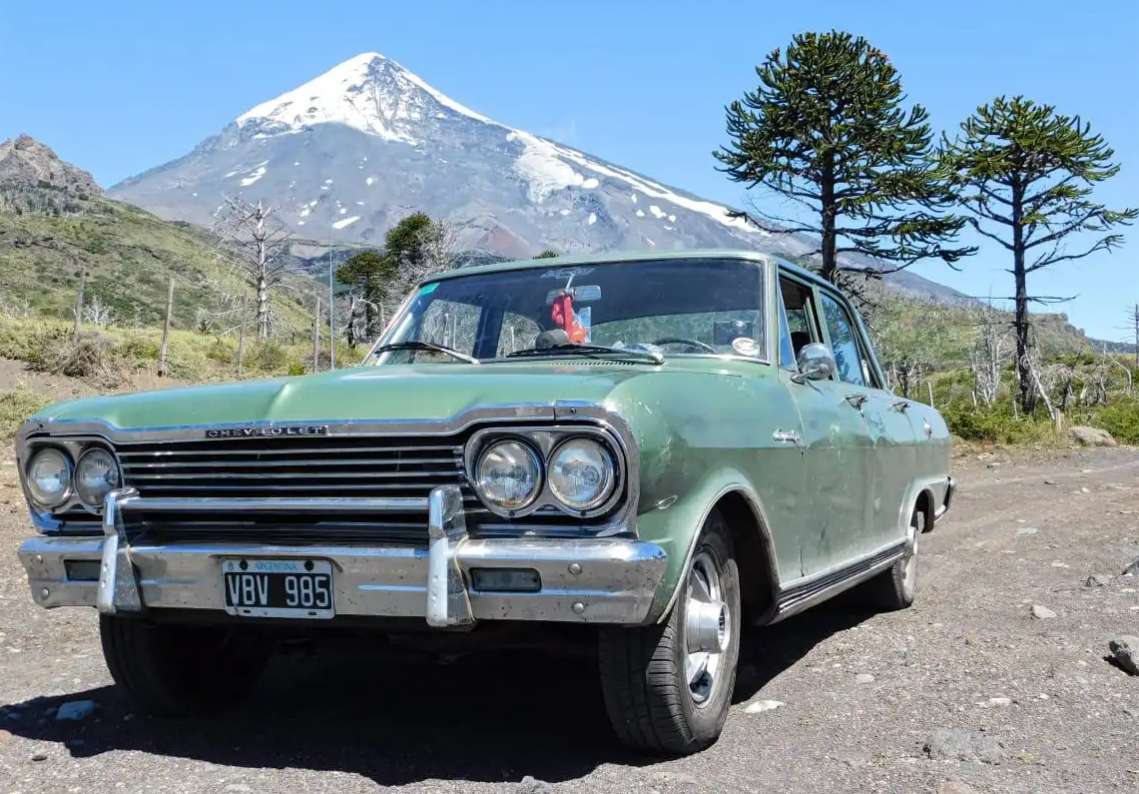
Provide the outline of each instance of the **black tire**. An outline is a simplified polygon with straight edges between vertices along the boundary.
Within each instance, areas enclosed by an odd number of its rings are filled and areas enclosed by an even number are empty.
[[[889,568],[866,583],[865,592],[869,605],[881,611],[895,611],[911,607],[916,596],[918,565],[918,545],[925,528],[925,513],[919,508],[915,508],[911,521],[912,547]]]
[[[263,671],[271,652],[271,645],[257,634],[234,627],[169,625],[156,625],[142,619],[100,615],[100,633],[104,658],[114,681],[146,712],[162,716],[181,716],[214,712],[240,702],[249,692]]]
[[[731,535],[721,515],[714,511],[707,519],[693,554],[693,560],[712,560],[718,569],[720,598],[727,609],[728,631],[714,683],[703,702],[697,702],[685,671],[687,653],[685,623],[689,603],[688,594],[692,573],[688,572],[667,622],[649,626],[626,628],[604,628],[599,634],[599,662],[601,683],[607,712],[618,738],[628,746],[657,754],[688,755],[713,744],[721,733],[732,700],[738,658],[741,627],[740,583]]]

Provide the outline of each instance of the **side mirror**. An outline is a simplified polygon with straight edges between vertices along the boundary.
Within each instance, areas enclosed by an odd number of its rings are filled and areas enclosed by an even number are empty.
[[[802,347],[797,356],[797,363],[799,370],[799,380],[821,380],[833,378],[837,368],[834,356],[826,345],[819,343],[811,343]]]

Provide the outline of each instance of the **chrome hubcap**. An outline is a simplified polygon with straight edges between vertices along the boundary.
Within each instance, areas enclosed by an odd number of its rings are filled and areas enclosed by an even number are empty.
[[[731,641],[731,614],[722,597],[720,578],[713,557],[703,550],[694,558],[687,583],[684,635],[686,653],[685,673],[690,693],[695,704],[699,706],[707,702],[714,692],[723,671],[723,659]]]

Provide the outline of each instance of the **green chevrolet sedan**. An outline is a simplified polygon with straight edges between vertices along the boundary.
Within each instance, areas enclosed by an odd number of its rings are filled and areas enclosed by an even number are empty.
[[[951,505],[950,435],[936,410],[890,393],[859,315],[835,287],[784,261],[751,252],[711,251],[554,258],[480,266],[431,276],[413,291],[360,367],[310,376],[87,399],[47,407],[21,427],[16,458],[36,534],[18,549],[36,602],[45,607],[86,606],[98,609],[103,652],[115,681],[152,713],[178,714],[228,705],[252,687],[280,630],[312,633],[336,627],[416,638],[429,631],[476,632],[490,624],[576,623],[595,636],[604,701],[618,738],[635,748],[674,754],[692,753],[717,740],[729,712],[743,627],[775,623],[858,585],[885,610],[908,607],[915,597],[919,539]]]

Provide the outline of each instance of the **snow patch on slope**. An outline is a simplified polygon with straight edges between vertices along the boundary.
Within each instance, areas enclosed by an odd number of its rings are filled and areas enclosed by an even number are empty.
[[[265,174],[267,170],[268,161],[264,161],[258,164],[247,176],[240,181],[240,186],[247,187],[259,181]]]
[[[334,229],[342,229],[360,220],[360,216],[353,216],[334,222],[332,225]]]

